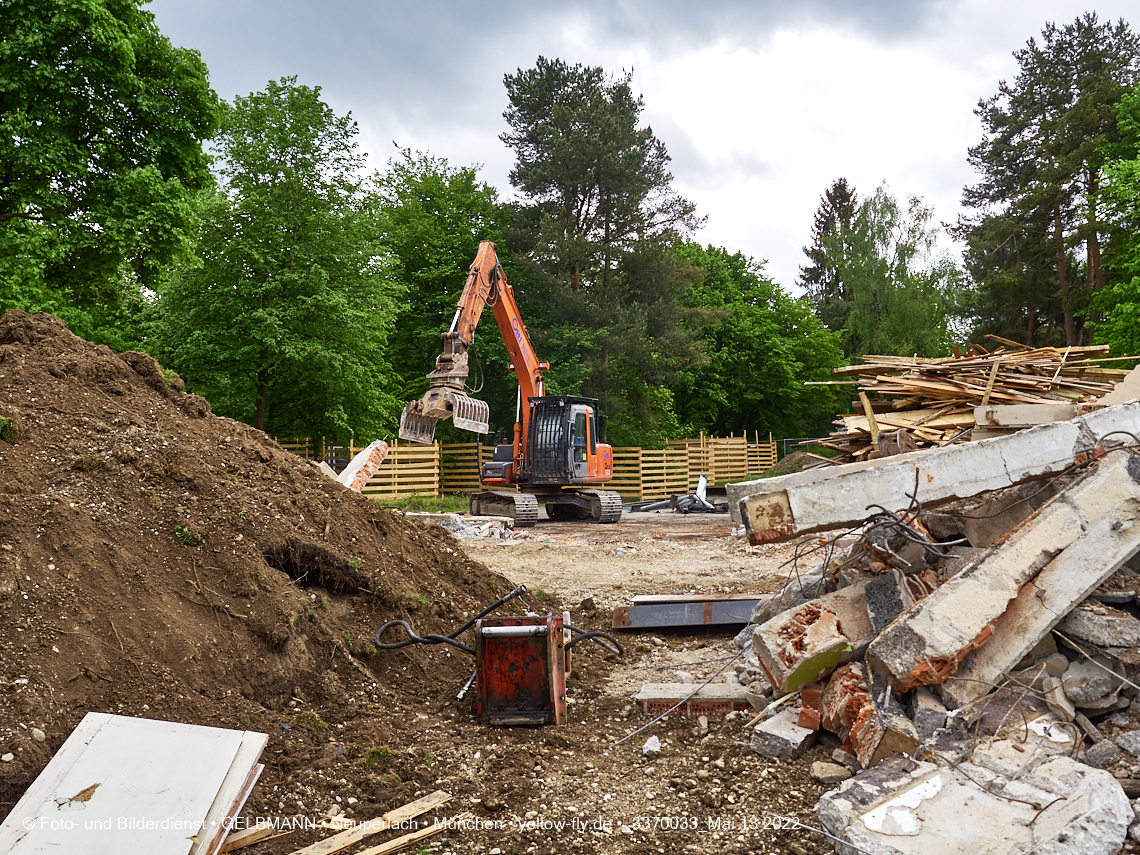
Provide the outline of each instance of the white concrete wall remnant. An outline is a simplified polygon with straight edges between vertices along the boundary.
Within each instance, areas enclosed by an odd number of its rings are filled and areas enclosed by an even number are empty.
[[[755,541],[786,539],[796,535],[857,524],[867,517],[867,505],[876,504],[899,511],[908,505],[917,483],[918,500],[926,506],[973,495],[1064,472],[1079,454],[1088,452],[1098,439],[1116,430],[1140,435],[1140,401],[1095,411],[1068,421],[1042,425],[1000,437],[823,469],[812,469],[784,476],[726,485],[733,521],[743,521]],[[1106,447],[1119,446],[1129,439],[1120,433],[1106,441]]]

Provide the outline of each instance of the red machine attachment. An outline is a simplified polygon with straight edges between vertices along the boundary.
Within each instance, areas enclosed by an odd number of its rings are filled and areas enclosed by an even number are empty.
[[[566,720],[566,669],[568,654],[563,617],[547,616],[486,618],[476,622],[476,711],[479,723],[501,726],[560,724]]]

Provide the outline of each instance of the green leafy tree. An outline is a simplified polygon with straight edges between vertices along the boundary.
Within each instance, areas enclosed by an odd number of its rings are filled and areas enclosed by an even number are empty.
[[[829,387],[805,387],[804,381],[832,379],[831,370],[843,362],[839,333],[827,329],[814,313],[808,298],[794,299],[764,274],[763,265],[741,254],[687,242],[678,247],[678,254],[703,272],[703,277],[687,291],[690,303],[711,313],[702,334],[707,363],[687,369],[673,387],[678,417],[689,435],[702,430],[715,435],[773,432],[777,437],[825,434],[838,402]]]
[[[1102,317],[1096,328],[1096,342],[1109,344],[1114,355],[1123,356],[1140,355],[1140,85],[1122,99],[1117,114],[1120,139],[1112,148],[1104,170],[1104,200],[1110,227],[1109,260],[1112,274],[1105,289],[1097,297],[1095,305]]]
[[[1077,345],[1082,339],[1082,315],[1091,295],[1106,284],[1101,245],[1106,226],[1101,198],[1106,147],[1116,139],[1116,106],[1140,73],[1140,41],[1125,22],[1103,23],[1091,12],[1062,27],[1047,23],[1039,41],[1032,39],[1014,55],[1020,68],[1013,83],[1000,82],[997,94],[980,102],[977,111],[984,128],[983,140],[969,151],[970,163],[981,173],[979,183],[964,192],[963,203],[978,213],[960,221],[956,233],[971,245],[971,270],[985,304],[997,305],[982,313],[1007,318],[1020,312],[1027,335],[1041,328],[1042,302],[1028,298],[1034,290],[1031,280],[1056,292],[1066,344]],[[1045,263],[1053,264],[1051,283],[1040,274]],[[1047,319],[1045,329],[1052,329],[1054,317]]]
[[[218,104],[198,52],[173,47],[136,0],[3,0],[0,11],[0,306],[55,311],[83,335],[124,347],[138,338],[131,319],[142,307],[141,287],[153,287],[167,265],[188,250],[194,233],[194,194],[211,183],[207,159],[201,145],[216,129]]]
[[[350,116],[337,116],[320,98],[320,90],[297,84],[295,78],[284,78],[226,108],[217,146],[220,192],[206,198],[197,250],[201,264],[180,268],[162,292],[158,330],[164,361],[179,371],[190,386],[207,397],[218,411],[275,434],[371,438],[393,429],[400,402],[387,390],[391,371],[383,357],[401,289],[392,276],[369,194],[360,175],[364,160],[356,145],[357,126]]]
[[[513,287],[516,280],[509,252],[501,237],[509,215],[493,187],[479,179],[477,167],[452,167],[446,160],[404,149],[375,178],[377,217],[385,245],[395,262],[392,272],[407,288],[389,337],[389,351],[401,356],[393,363],[394,381],[390,386],[400,400],[419,398],[427,387],[426,375],[441,351],[441,334],[449,327],[470,266],[483,239],[497,242],[498,254]],[[509,369],[509,359],[490,309],[484,313],[474,347],[476,375],[472,380],[480,390],[476,396],[491,404],[493,426],[508,432],[514,421],[517,385]],[[436,430],[442,439],[470,440],[470,435],[459,432],[447,421]]]
[[[849,360],[867,353],[932,356],[944,354],[950,346],[949,324],[959,302],[960,272],[947,254],[938,250],[939,230],[933,223],[933,210],[919,198],[912,196],[903,208],[884,184],[871,196],[854,205],[854,212],[834,205],[826,195],[817,217],[815,240],[807,250],[811,262],[802,275],[820,278],[824,284],[812,284],[808,295],[818,316],[831,328],[841,332],[843,351]],[[836,199],[854,204],[855,192],[842,183],[847,192]]]
[[[849,288],[850,307],[845,326],[845,350],[850,356],[871,353],[929,356],[945,355],[950,347],[949,322],[961,274],[949,256],[938,251],[938,229],[933,224],[933,210],[918,197],[910,196],[905,210],[883,184],[858,207],[851,255],[843,276]]]

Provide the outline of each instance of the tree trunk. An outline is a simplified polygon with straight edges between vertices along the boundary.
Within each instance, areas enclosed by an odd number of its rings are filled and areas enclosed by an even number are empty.
[[[255,407],[252,425],[255,429],[264,430],[265,415],[267,406],[268,386],[271,379],[271,372],[267,369],[262,369],[258,370],[255,403]]]
[[[1067,276],[1067,261],[1064,244],[1064,237],[1060,204],[1057,200],[1054,204],[1054,235],[1056,247],[1057,270],[1059,287],[1062,297],[1066,342],[1067,346],[1077,346],[1077,337],[1071,288]]]
[[[571,266],[571,282],[572,290],[576,292],[580,291],[581,285],[580,264],[577,262],[573,262]]]
[[[1025,305],[1027,316],[1027,337],[1026,344],[1032,348],[1034,345],[1034,339],[1037,329],[1036,308],[1030,302]]]

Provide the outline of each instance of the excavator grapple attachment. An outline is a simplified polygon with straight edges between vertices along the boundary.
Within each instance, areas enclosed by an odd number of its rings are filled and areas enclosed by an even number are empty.
[[[450,387],[430,388],[423,398],[407,404],[401,415],[399,437],[415,443],[429,444],[433,442],[437,422],[452,417],[457,427],[478,433],[487,433],[489,429],[489,405]]]

